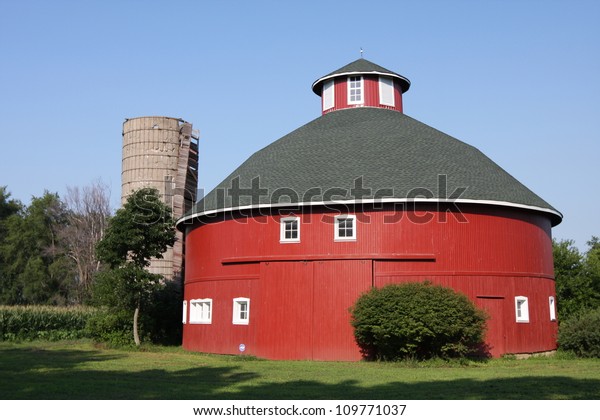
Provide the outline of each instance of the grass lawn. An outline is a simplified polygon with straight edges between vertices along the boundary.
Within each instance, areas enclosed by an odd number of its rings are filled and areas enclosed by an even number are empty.
[[[570,359],[558,357],[542,357],[525,360],[502,359],[465,364],[437,362],[423,363],[397,363],[282,361],[267,361],[241,357],[210,355],[186,352],[178,348],[151,348],[144,351],[104,349],[86,341],[60,342],[0,343],[0,399],[206,399],[361,399],[417,400],[422,399],[600,399],[600,359]]]

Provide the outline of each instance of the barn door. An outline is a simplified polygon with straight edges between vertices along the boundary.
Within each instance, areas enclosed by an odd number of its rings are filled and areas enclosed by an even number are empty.
[[[492,356],[496,357],[500,356],[506,352],[506,333],[504,327],[504,317],[505,299],[502,297],[483,297],[477,296],[477,305],[486,311],[490,317],[488,320],[487,325],[486,342],[489,347],[487,349]]]

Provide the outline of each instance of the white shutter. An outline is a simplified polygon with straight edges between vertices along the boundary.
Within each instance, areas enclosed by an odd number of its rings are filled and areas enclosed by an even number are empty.
[[[394,96],[394,92],[393,79],[385,77],[380,77],[379,82],[380,104],[382,105],[395,106]]]
[[[334,84],[333,79],[329,81],[325,82],[323,86],[322,96],[323,100],[323,110],[326,110],[334,107]]]

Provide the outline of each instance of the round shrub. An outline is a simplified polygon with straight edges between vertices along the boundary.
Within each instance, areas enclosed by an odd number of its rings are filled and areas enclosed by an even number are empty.
[[[565,321],[561,322],[558,338],[559,347],[563,350],[570,351],[580,357],[600,357],[600,307]]]
[[[469,356],[481,353],[486,326],[487,314],[476,307],[466,296],[448,288],[426,283],[409,283],[386,286],[380,289],[374,288],[362,295],[351,309],[355,338],[367,359],[394,360],[406,358],[426,359],[436,357],[448,358]]]

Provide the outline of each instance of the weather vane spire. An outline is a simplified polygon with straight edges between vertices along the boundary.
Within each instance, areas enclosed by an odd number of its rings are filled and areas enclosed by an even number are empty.
[[[364,51],[362,47],[360,47],[360,53],[362,59],[363,57],[363,53]]]

